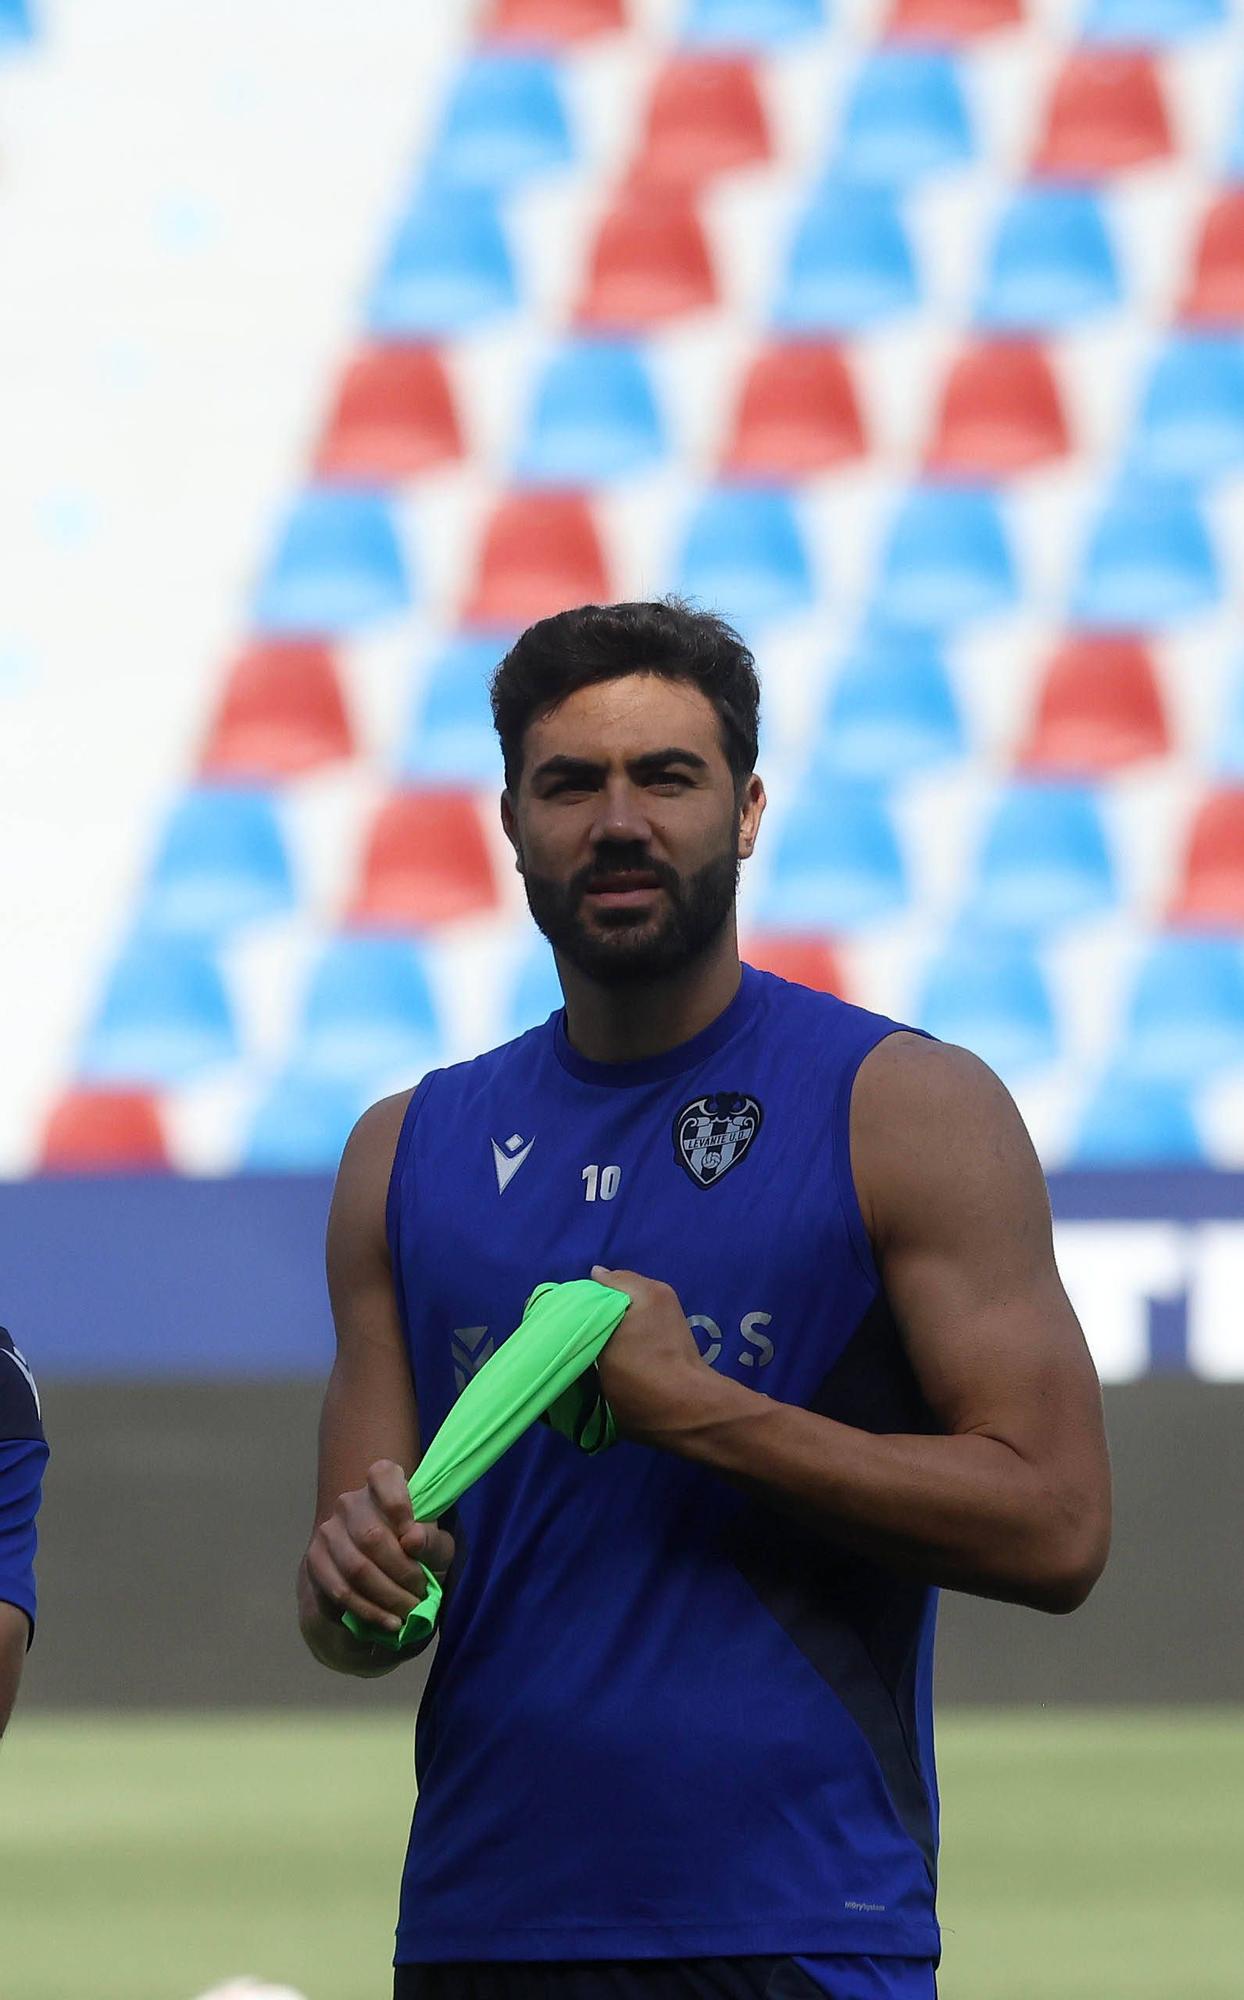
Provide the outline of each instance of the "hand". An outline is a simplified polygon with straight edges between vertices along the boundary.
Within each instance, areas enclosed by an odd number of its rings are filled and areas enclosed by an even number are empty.
[[[439,1576],[449,1569],[455,1553],[451,1535],[431,1524],[414,1521],[406,1477],[396,1462],[381,1460],[369,1467],[364,1488],[340,1495],[331,1515],[317,1526],[307,1551],[304,1568],[323,1617],[338,1624],[347,1609],[364,1622],[397,1633],[409,1612],[427,1592],[423,1564]]]
[[[596,1361],[601,1389],[612,1410],[620,1436],[677,1450],[678,1434],[696,1426],[708,1413],[719,1381],[701,1355],[675,1292],[668,1284],[628,1270],[613,1270],[597,1265],[592,1267],[590,1277],[626,1293],[633,1301]]]

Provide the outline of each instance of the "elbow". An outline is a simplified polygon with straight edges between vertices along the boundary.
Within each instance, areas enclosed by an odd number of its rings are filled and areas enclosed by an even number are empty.
[[[1080,1608],[1087,1600],[1105,1568],[1110,1546],[1111,1524],[1108,1497],[1100,1503],[1065,1505],[1057,1527],[1052,1527],[1047,1516],[1040,1538],[1040,1557],[1031,1568],[1023,1601],[1032,1608],[1063,1616]]]

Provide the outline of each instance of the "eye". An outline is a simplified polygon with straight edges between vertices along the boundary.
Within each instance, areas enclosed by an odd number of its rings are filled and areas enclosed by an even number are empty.
[[[672,773],[664,773],[652,777],[649,781],[649,789],[654,789],[676,793],[689,785],[690,781],[684,774]]]

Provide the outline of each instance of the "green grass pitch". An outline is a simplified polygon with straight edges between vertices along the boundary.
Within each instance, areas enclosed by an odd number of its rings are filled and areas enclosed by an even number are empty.
[[[19,1711],[0,1753],[0,2000],[186,2000],[235,1973],[291,1984],[313,2000],[388,2000],[390,1943],[411,1792],[409,1728],[390,1716],[217,1715],[204,1719],[47,1716]],[[1244,1711],[1069,1714],[1063,1711],[945,1715],[938,1734],[943,1788],[943,2000],[1239,2000],[1244,1970]]]

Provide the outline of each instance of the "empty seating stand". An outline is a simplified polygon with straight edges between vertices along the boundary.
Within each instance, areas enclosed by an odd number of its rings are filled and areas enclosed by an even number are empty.
[[[557,63],[539,52],[486,48],[469,57],[457,76],[427,163],[428,179],[453,185],[506,191],[536,175],[570,165],[575,156]]]
[[[380,935],[349,935],[330,939],[310,973],[303,999],[300,1020],[289,1052],[290,1074],[355,1086],[361,1098],[379,1094],[388,1079],[414,1080],[440,1059],[440,1027],[424,952],[412,939]]]
[[[587,336],[561,344],[548,359],[539,378],[515,468],[520,481],[562,488],[586,488],[646,470],[668,454],[666,431],[641,348],[634,342]]]
[[[252,616],[255,627],[264,635],[308,636],[346,634],[401,613],[412,603],[412,590],[407,562],[387,496],[369,489],[319,487],[308,490],[287,514],[255,594]]]
[[[844,180],[902,188],[931,174],[966,164],[974,157],[975,145],[955,58],[948,50],[896,45],[879,48],[863,61],[846,102],[837,146],[832,156],[834,173]]]
[[[1148,51],[1082,47],[1070,52],[1054,84],[1032,167],[1039,176],[1078,181],[1089,180],[1166,159],[1173,150],[1172,133],[1155,62]]]
[[[468,623],[506,631],[518,629],[553,612],[582,603],[610,601],[614,595],[589,501],[577,494],[528,492],[509,495],[499,501],[485,525],[465,614]]]
[[[291,778],[350,757],[356,746],[332,649],[326,641],[292,639],[255,642],[234,658],[201,754],[200,773],[205,778],[261,783]]]
[[[51,1108],[46,1120],[38,1154],[38,1169],[44,1173],[144,1173],[168,1171],[171,1163],[157,1092],[138,1088],[106,1088],[81,1086],[67,1090]]]
[[[744,379],[722,463],[723,474],[746,481],[783,483],[800,481],[862,456],[866,445],[862,415],[848,365],[840,350],[827,342],[791,340],[767,346],[754,356]]]
[[[890,189],[843,182],[826,186],[814,198],[798,224],[774,307],[774,325],[789,334],[846,333],[880,323],[913,309],[923,297],[911,246],[897,200]]]
[[[1171,746],[1170,730],[1149,649],[1143,641],[1130,635],[1079,633],[1068,638],[1053,654],[1043,674],[1033,720],[1017,756],[1022,769],[1070,777],[1103,775],[1167,753]]]
[[[1049,360],[1040,344],[1020,338],[975,341],[954,361],[945,384],[927,462],[929,471],[939,477],[985,482],[1011,477],[1065,456],[1070,444],[1068,425]]]
[[[592,247],[586,286],[579,302],[577,316],[580,325],[604,330],[627,331],[647,329],[718,304],[718,287],[704,230],[692,200],[678,190],[625,190],[601,217]]]
[[[314,458],[315,473],[320,480],[380,485],[412,478],[463,457],[463,435],[443,361],[435,347],[395,342],[369,346],[352,358],[342,378]]]
[[[657,76],[646,111],[639,150],[628,179],[635,188],[695,189],[722,173],[764,163],[772,156],[772,142],[753,63],[747,56],[690,51],[673,54]]]
[[[573,46],[596,37],[622,31],[628,25],[627,0],[490,0],[481,20],[481,31],[486,41],[523,46]]]
[[[400,792],[385,802],[375,818],[366,843],[359,881],[349,907],[350,922],[361,926],[421,931],[494,908],[498,899],[491,860],[475,795],[454,788]]]
[[[1213,793],[1200,804],[1189,829],[1180,875],[1171,910],[1172,921],[1205,929],[1244,930],[1244,785]]]

